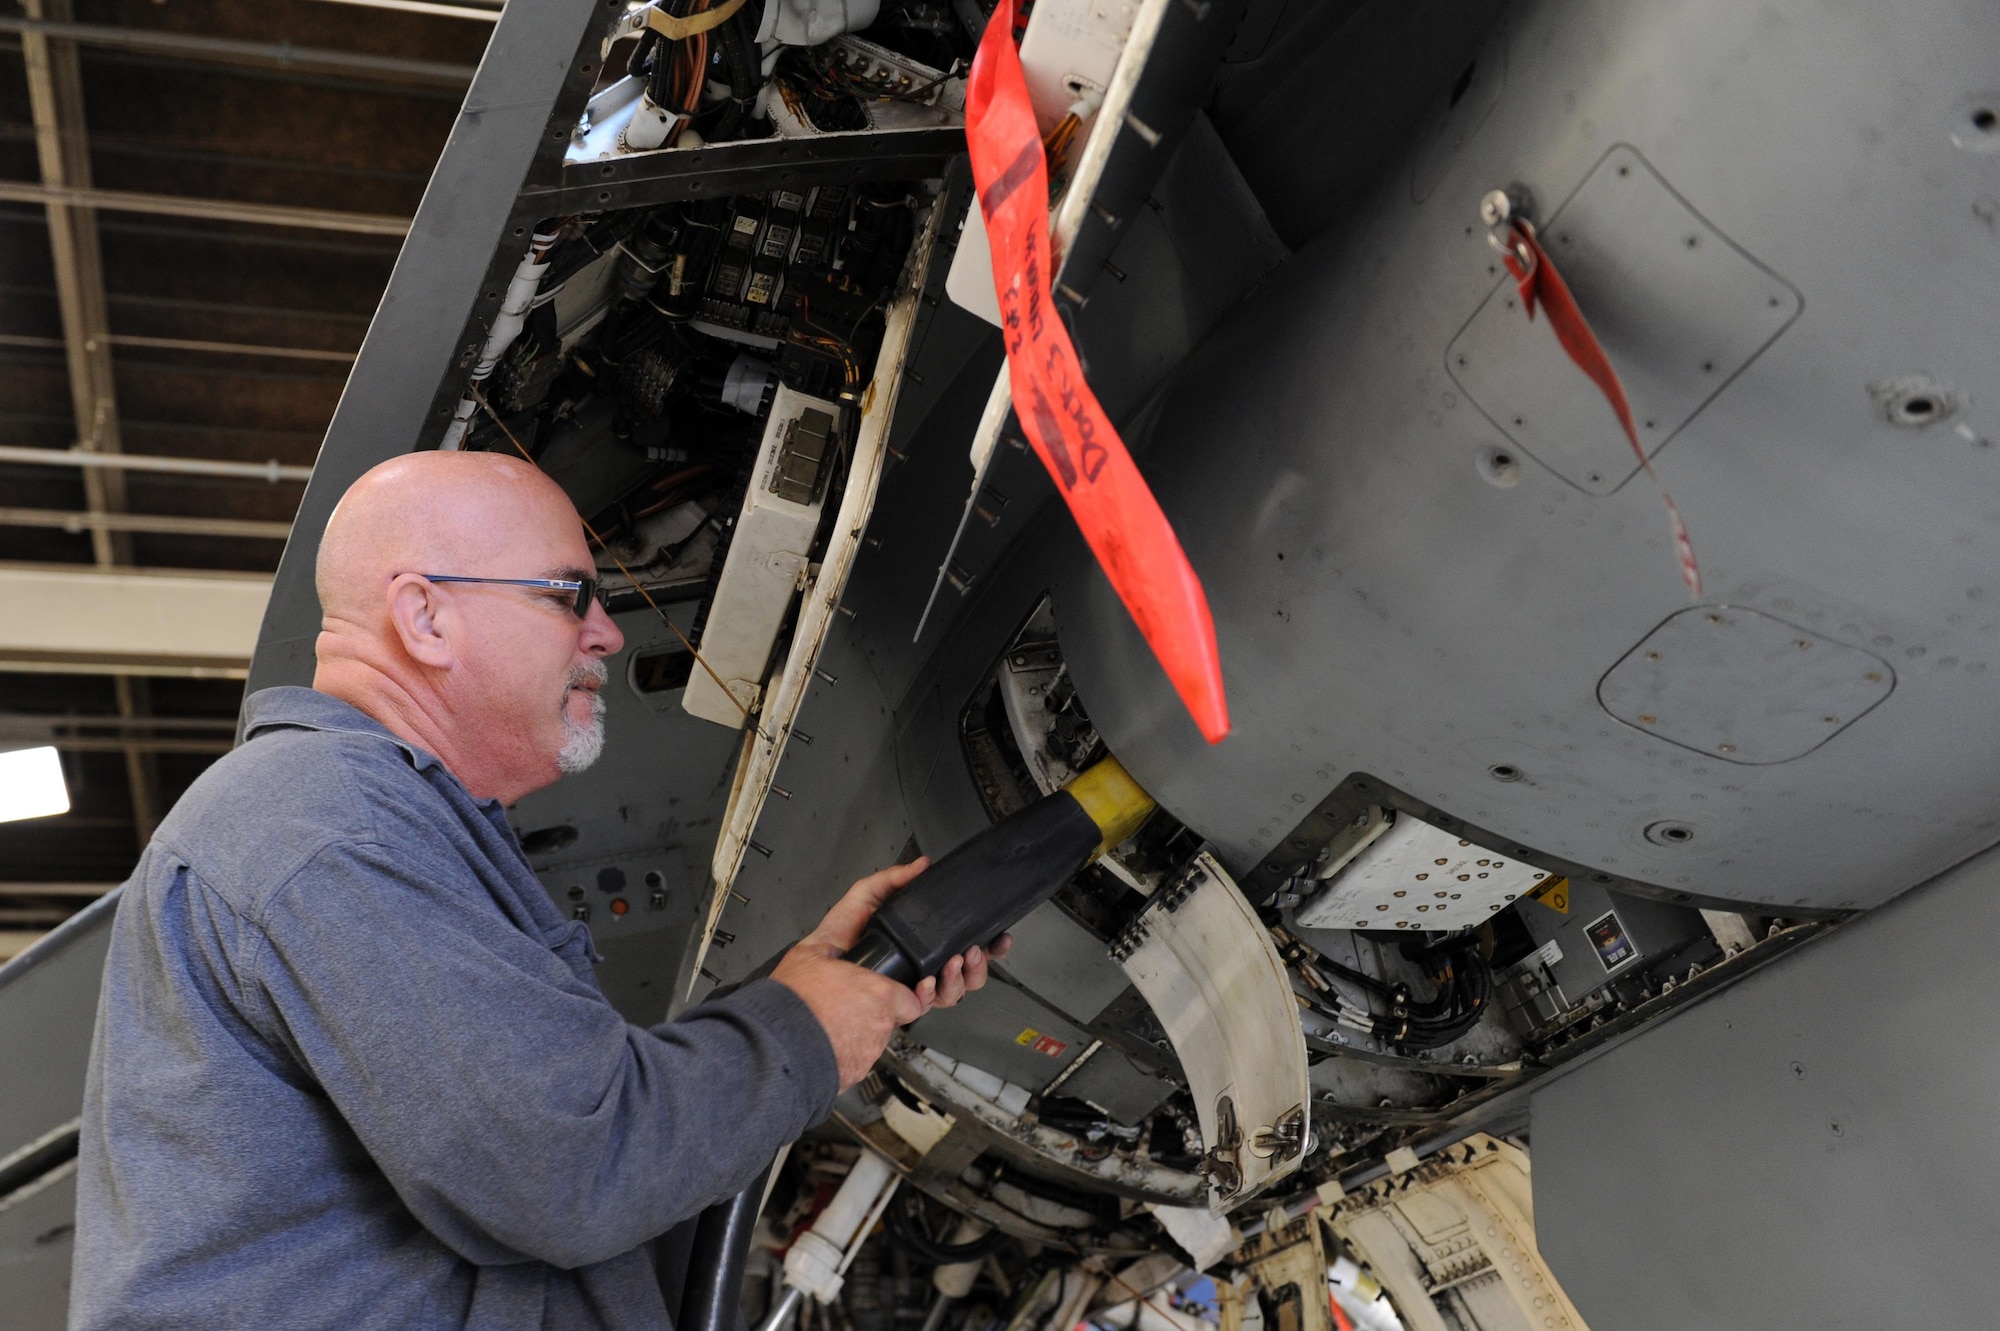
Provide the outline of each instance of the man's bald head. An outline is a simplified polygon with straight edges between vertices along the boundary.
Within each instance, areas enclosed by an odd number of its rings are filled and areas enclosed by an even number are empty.
[[[439,451],[399,456],[366,472],[340,500],[324,532],[315,569],[322,619],[314,687],[351,703],[396,733],[436,754],[475,794],[512,800],[588,763],[601,741],[603,657],[619,650],[623,635],[594,601],[579,619],[575,593],[509,584],[503,580],[579,580],[594,577],[596,567],[577,514],[561,488],[525,460],[497,454]],[[470,583],[431,581],[446,576],[481,580]]]
[[[502,551],[519,547],[523,528],[554,524],[570,532],[581,532],[578,518],[561,488],[534,466],[519,457],[484,452],[428,451],[398,456],[367,471],[343,496],[328,522],[316,560],[316,587],[324,616],[359,624],[379,618],[383,608],[382,592],[391,577],[404,572],[483,574]]]

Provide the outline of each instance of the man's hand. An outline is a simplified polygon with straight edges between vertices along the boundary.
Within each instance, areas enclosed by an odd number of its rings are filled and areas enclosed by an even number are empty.
[[[939,977],[925,977],[914,990],[841,959],[840,955],[855,945],[868,922],[885,900],[928,867],[927,857],[884,870],[858,881],[829,911],[818,927],[785,955],[771,976],[794,991],[818,1019],[833,1046],[843,1091],[865,1077],[898,1026],[913,1022],[933,1007],[950,1007],[987,982],[987,957],[1004,957],[1012,940],[1004,935],[989,950],[976,946],[949,961]]]

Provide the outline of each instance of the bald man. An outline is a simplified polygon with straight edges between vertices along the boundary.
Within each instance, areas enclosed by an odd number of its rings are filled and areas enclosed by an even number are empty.
[[[669,1325],[652,1240],[748,1182],[873,1064],[896,1027],[983,984],[986,959],[975,949],[914,991],[838,959],[882,900],[921,870],[921,861],[863,879],[765,979],[650,1030],[625,1024],[597,989],[588,927],[564,917],[538,882],[504,816],[504,806],[590,764],[602,747],[604,663],[623,635],[591,594],[596,569],[576,514],[560,489],[526,462],[492,454],[420,453],[379,465],[350,488],[327,525],[316,570],[324,621],[313,688],[270,688],[246,700],[243,744],[204,773],[162,823],[127,884],[113,926],[81,1122],[72,1328],[662,1328]]]

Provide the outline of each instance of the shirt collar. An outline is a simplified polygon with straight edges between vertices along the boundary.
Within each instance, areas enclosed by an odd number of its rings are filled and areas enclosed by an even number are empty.
[[[265,732],[281,729],[299,729],[379,736],[398,748],[417,773],[433,769],[474,804],[489,821],[511,840],[526,861],[499,799],[474,797],[437,756],[404,740],[372,717],[347,702],[309,687],[276,685],[247,696],[241,726],[244,744]]]
[[[309,687],[279,686],[257,691],[245,700],[242,728],[243,738],[246,743],[267,731],[286,728],[372,735],[388,740],[403,752],[414,769],[420,772],[433,767],[450,775],[440,760],[433,754],[406,741],[373,718],[347,702]]]

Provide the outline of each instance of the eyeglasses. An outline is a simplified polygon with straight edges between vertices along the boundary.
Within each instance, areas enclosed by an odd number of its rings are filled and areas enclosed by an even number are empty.
[[[600,583],[596,577],[587,577],[580,580],[562,579],[525,579],[426,574],[418,574],[428,581],[438,583],[466,583],[517,586],[575,594],[571,609],[579,619],[587,618],[592,601],[597,599]]]

